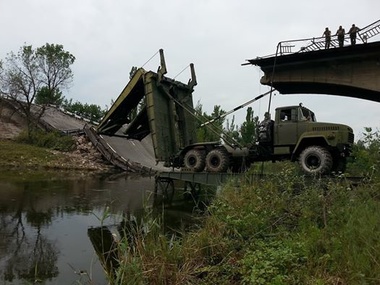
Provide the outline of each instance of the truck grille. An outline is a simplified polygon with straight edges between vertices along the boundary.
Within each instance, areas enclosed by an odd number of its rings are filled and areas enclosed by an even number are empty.
[[[313,127],[313,129],[311,130],[316,131],[339,131],[339,126],[324,126],[322,127]]]
[[[348,135],[348,139],[349,143],[354,143],[354,134],[350,132]]]

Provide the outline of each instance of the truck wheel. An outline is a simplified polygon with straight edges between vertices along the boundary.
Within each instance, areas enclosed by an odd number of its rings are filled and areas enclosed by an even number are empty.
[[[311,146],[302,151],[299,158],[299,163],[301,168],[306,174],[311,175],[321,175],[330,173],[332,168],[333,162],[332,157],[329,151],[322,147],[318,146]]]
[[[195,149],[191,149],[185,154],[184,161],[184,166],[190,170],[191,171],[196,172],[200,172],[204,170],[205,166],[205,156],[203,151]]]
[[[226,172],[229,167],[230,162],[229,157],[229,156],[226,150],[221,148],[217,148],[212,150],[207,154],[206,159],[206,167],[208,171],[213,172]]]

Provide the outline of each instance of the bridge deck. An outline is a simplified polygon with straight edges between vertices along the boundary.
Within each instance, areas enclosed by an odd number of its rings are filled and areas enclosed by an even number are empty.
[[[302,52],[247,60],[244,65],[250,64],[260,66],[264,74],[261,80],[262,84],[271,86],[283,94],[311,93],[312,94],[331,94],[363,99],[380,102],[380,71],[378,67],[380,55],[380,42],[351,45],[340,48],[323,49],[309,52]]]

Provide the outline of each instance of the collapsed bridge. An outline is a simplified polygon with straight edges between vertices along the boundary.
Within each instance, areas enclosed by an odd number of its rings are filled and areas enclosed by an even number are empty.
[[[193,64],[190,65],[191,73],[191,78],[187,84],[179,82],[164,76],[167,71],[162,49],[160,51],[161,65],[158,72],[147,71],[142,68],[138,69],[102,120],[99,125],[90,129],[91,137],[96,140],[96,135],[105,140],[114,148],[118,149],[118,154],[127,152],[128,159],[136,161],[145,169],[150,169],[154,171],[171,171],[165,166],[178,150],[196,141],[195,119],[193,109],[193,100],[192,96],[193,88],[196,84],[196,79]]]

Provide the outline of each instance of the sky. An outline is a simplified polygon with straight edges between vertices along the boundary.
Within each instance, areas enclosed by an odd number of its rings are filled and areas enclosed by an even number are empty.
[[[347,29],[354,23],[360,28],[380,19],[380,0],[321,0],[317,1],[293,0],[288,1],[278,0],[266,1],[248,0],[53,0],[0,0],[0,24],[2,28],[0,46],[0,59],[4,59],[9,52],[16,52],[25,44],[37,48],[47,43],[63,45],[64,49],[75,56],[76,60],[72,67],[74,79],[69,90],[62,90],[65,98],[84,103],[99,105],[103,108],[110,107],[111,100],[115,100],[128,82],[132,66],[143,67],[147,70],[157,71],[160,62],[156,51],[163,48],[168,72],[166,76],[187,83],[190,77],[189,63],[194,63],[198,83],[193,94],[193,102],[202,104],[203,110],[210,115],[215,105],[220,105],[223,110],[229,111],[267,91],[269,87],[259,84],[263,73],[258,66],[241,66],[246,60],[275,53],[279,41],[323,36],[324,27],[329,27],[334,35],[340,24]],[[363,138],[364,127],[380,128],[380,104],[372,101],[339,96],[302,94],[298,95],[282,95],[275,91],[271,105],[271,113],[276,107],[301,103],[316,113],[318,121],[333,122],[347,124],[353,128],[357,139]],[[261,120],[268,107],[269,95],[250,105]],[[245,120],[246,107],[234,113],[235,123],[240,124]],[[369,40],[380,41],[380,35]],[[226,118],[231,121],[231,115]]]

